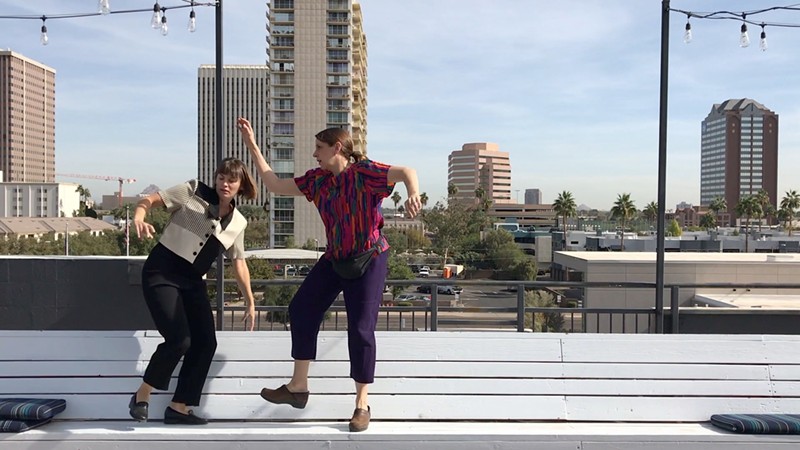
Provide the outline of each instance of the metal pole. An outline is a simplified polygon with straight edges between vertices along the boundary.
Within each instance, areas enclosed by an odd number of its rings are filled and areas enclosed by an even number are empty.
[[[268,244],[270,249],[275,248],[275,229],[274,224],[275,218],[274,214],[275,196],[271,191],[269,194],[270,209],[268,214],[269,218],[268,221],[269,233]],[[271,159],[268,163],[272,164]]]
[[[215,135],[216,163],[219,164],[223,158],[224,134],[223,99],[223,11],[222,0],[218,0],[215,9],[216,60],[215,65]],[[224,312],[224,262],[222,254],[217,257],[216,266],[216,286],[217,290],[216,295],[216,325],[218,330],[222,330],[223,326]]]
[[[670,310],[671,322],[671,330],[672,334],[679,334],[679,286],[673,286],[671,289]]]
[[[661,31],[661,51],[660,84],[659,133],[658,158],[658,194],[657,250],[656,261],[656,281],[655,306],[658,311],[663,310],[664,302],[665,231],[666,189],[667,135],[668,68],[669,28],[670,0],[662,0]],[[663,322],[661,326],[663,332]]]
[[[521,284],[517,286],[517,332],[525,332],[525,286]],[[532,331],[535,331],[535,311],[532,315]]]
[[[130,235],[129,231],[130,227],[129,226],[129,205],[126,205],[125,208],[126,212],[125,229],[125,233],[126,253],[126,257],[130,257],[129,246]]]

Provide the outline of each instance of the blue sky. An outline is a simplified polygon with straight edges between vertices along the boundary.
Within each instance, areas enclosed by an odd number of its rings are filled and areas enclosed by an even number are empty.
[[[369,153],[373,159],[417,168],[423,189],[433,201],[445,197],[448,154],[468,142],[494,142],[511,154],[513,195],[522,199],[526,188],[540,188],[547,203],[563,190],[570,190],[578,203],[607,210],[620,193],[630,193],[638,208],[657,198],[660,0],[506,0],[489,2],[473,0],[362,0],[369,64],[368,109]],[[137,178],[137,183],[125,186],[126,193],[139,192],[151,183],[166,187],[196,175],[196,74],[198,65],[214,63],[214,11],[198,7],[198,31],[192,35],[185,30],[188,10],[167,11],[171,31],[166,38],[149,28],[149,13],[48,21],[50,45],[39,45],[39,20],[0,20],[0,48],[10,49],[57,69],[57,171]],[[667,210],[682,201],[699,202],[700,123],[714,104],[730,98],[752,97],[780,115],[778,196],[791,189],[800,190],[800,86],[798,82],[800,29],[768,28],[769,51],[758,50],[758,28],[750,26],[751,47],[738,48],[738,22],[693,19],[694,40],[688,46],[681,41],[686,16],[671,14]],[[265,2],[261,0],[227,0],[225,6],[224,63],[229,64],[263,64],[265,60]],[[50,14],[94,11],[96,0],[0,0],[0,14]],[[755,1],[672,0],[672,7],[691,11],[748,10],[790,3]],[[96,198],[116,190],[116,182],[76,180],[89,187]],[[800,24],[800,12],[777,12],[752,19]],[[111,0],[112,9],[149,8],[149,0]],[[179,0],[164,0],[161,6],[180,5]]]

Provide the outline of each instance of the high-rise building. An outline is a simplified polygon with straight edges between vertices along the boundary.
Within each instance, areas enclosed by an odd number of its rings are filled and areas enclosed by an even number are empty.
[[[224,105],[222,107],[224,117],[223,144],[223,157],[235,157],[247,163],[257,187],[257,198],[253,200],[240,199],[240,205],[264,205],[268,200],[268,194],[236,126],[237,117],[245,117],[250,120],[258,140],[259,148],[265,153],[268,148],[268,98],[269,68],[264,65],[224,65],[223,72]],[[216,153],[215,126],[215,98],[216,74],[214,65],[201,65],[198,70],[198,179],[206,183],[212,183],[218,162]]]
[[[295,177],[319,165],[312,155],[315,148],[315,136],[319,131],[331,127],[341,127],[351,131],[355,146],[366,151],[367,56],[366,39],[363,33],[361,7],[355,0],[273,0],[268,3],[268,56],[271,73],[270,84],[270,163],[279,177]],[[324,229],[315,206],[301,197],[279,197],[274,198],[274,242],[277,247],[285,245],[290,236],[298,246],[310,241],[316,241],[320,247],[326,244]]]
[[[701,136],[701,151],[700,202],[702,206],[708,206],[718,196],[726,200],[729,212],[733,212],[741,198],[755,194],[762,189],[767,192],[772,205],[776,205],[777,198],[778,144],[778,115],[761,104],[751,99],[730,99],[720,104],[715,104],[706,118],[702,121]]]
[[[530,205],[538,205],[542,204],[542,194],[540,189],[532,188],[534,189],[526,189],[525,192],[524,203]]]
[[[477,202],[476,190],[481,187],[487,198],[495,204],[503,204],[512,203],[511,192],[511,169],[509,153],[500,151],[498,145],[494,143],[468,143],[463,145],[461,150],[452,151],[448,158],[448,187],[452,185],[457,189],[455,199]]]
[[[3,181],[19,183],[53,183],[55,178],[55,70],[10,50],[0,51],[0,170],[3,174]]]

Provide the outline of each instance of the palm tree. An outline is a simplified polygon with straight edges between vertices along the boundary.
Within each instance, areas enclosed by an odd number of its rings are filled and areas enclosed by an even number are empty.
[[[800,195],[795,190],[791,190],[786,192],[781,202],[780,206],[782,210],[786,210],[788,213],[788,224],[789,236],[793,235],[792,234],[793,224],[793,220],[797,209],[800,208]]]
[[[576,203],[570,191],[562,191],[557,197],[553,203],[553,208],[557,215],[557,216],[562,217],[564,244],[564,248],[566,251],[567,233],[567,224],[568,218],[576,216],[577,212],[577,208]]]
[[[424,192],[420,194],[420,198],[421,208],[420,215],[424,215],[425,213],[425,207],[427,204],[429,200],[429,198],[426,192]]]
[[[776,214],[779,221],[783,224],[783,228],[789,230],[789,234],[791,237],[791,230],[792,232],[791,224],[793,216],[793,212],[788,208],[784,206],[779,209]]]
[[[763,206],[763,215],[767,220],[767,224],[771,226],[771,222],[770,218],[775,217],[777,213],[777,211],[774,206],[770,203],[767,203],[767,204]]]
[[[719,215],[720,211],[727,211],[728,206],[726,200],[722,197],[718,196],[711,202],[708,208],[714,213],[715,223],[716,225],[716,220]]]
[[[761,230],[762,224],[760,219],[764,216],[769,217],[771,212],[775,210],[770,203],[768,191],[761,189],[754,195],[757,201],[761,207],[761,210],[755,215],[759,220],[759,233]]]
[[[761,204],[756,196],[751,195],[740,199],[740,200],[735,209],[737,216],[746,218],[745,227],[745,253],[749,252],[748,241],[749,243],[749,227],[752,217],[756,216],[757,218],[761,213]]]
[[[643,208],[642,213],[643,216],[651,225],[655,225],[655,221],[658,215],[658,204],[654,201],[652,201]]]
[[[395,206],[395,212],[394,217],[395,217],[394,221],[396,226],[397,218],[397,213],[398,205],[402,199],[400,195],[397,191],[395,191],[390,198],[393,202]]]
[[[447,186],[448,192],[448,198],[451,198],[456,196],[458,192],[458,188],[455,184],[451,183]]]
[[[83,185],[79,184],[75,192],[79,193],[79,216],[85,216],[87,208],[87,202],[90,197],[91,199],[91,194],[89,189],[84,187]]]
[[[478,204],[482,211],[486,212],[492,204],[492,200],[487,197],[486,191],[482,186],[478,186],[475,191],[475,195],[478,200]]]
[[[705,213],[701,218],[699,223],[701,227],[708,229],[710,229],[715,228],[716,224],[716,220],[713,214],[711,213]]]
[[[426,192],[424,192],[420,194],[420,201],[423,209],[426,206],[429,200],[429,198]]]
[[[630,193],[619,194],[611,210],[612,218],[616,218],[620,220],[622,225],[621,244],[621,250],[624,251],[624,235],[626,224],[636,214],[636,208],[634,203],[630,198]]]

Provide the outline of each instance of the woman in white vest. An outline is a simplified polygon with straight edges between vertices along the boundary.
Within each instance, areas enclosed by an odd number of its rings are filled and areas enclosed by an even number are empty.
[[[241,195],[249,199],[256,198],[256,187],[244,163],[237,159],[229,158],[222,161],[215,173],[214,187],[192,180],[146,197],[137,204],[134,216],[134,225],[138,237],[152,238],[155,231],[153,226],[145,221],[147,210],[163,205],[172,215],[158,243],[150,253],[142,271],[142,284],[145,300],[158,330],[165,340],[153,354],[144,375],[142,384],[129,401],[130,416],[139,421],[147,420],[150,396],[153,389],[167,390],[171,376],[182,357],[183,363],[174,395],[164,414],[164,424],[205,425],[207,420],[193,414],[190,407],[199,405],[201,394],[216,347],[215,327],[204,276],[223,250],[230,260],[240,290],[246,297],[248,309],[244,319],[252,331],[255,311],[249,271],[245,262],[244,233],[248,222],[236,208],[235,197]]]

